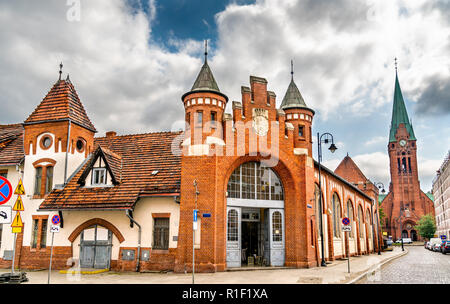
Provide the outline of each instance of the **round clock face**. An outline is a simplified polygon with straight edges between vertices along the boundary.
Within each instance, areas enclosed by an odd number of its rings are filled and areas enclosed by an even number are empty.
[[[399,143],[402,147],[406,145],[406,141],[404,140],[400,140]]]

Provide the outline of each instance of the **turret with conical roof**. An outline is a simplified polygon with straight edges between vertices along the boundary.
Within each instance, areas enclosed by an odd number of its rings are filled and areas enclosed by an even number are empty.
[[[314,113],[312,109],[308,108],[293,78],[293,63],[291,60],[291,81],[286,92],[281,104],[281,108],[286,114],[286,122],[291,123],[294,127],[294,153],[299,154],[306,154],[312,157],[312,131],[311,127]]]
[[[184,94],[182,98],[185,108],[186,132],[186,138],[184,142],[184,146],[189,146],[190,151],[189,154],[207,154],[206,145],[213,144],[223,144],[223,138],[222,123],[224,111],[228,100],[226,95],[221,93],[210,68],[207,61],[207,43],[205,40],[205,61],[190,91]]]

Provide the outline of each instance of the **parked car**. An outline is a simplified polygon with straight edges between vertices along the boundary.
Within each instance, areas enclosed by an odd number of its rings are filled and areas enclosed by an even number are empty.
[[[393,242],[391,239],[387,239],[389,240],[386,240],[386,245],[388,246],[392,246]]]
[[[438,251],[442,252],[443,247],[445,246],[448,241],[446,240],[442,240],[440,247],[440,250]]]
[[[450,242],[448,241],[447,240],[443,246],[441,246],[441,251],[444,255],[445,254],[450,252]]]
[[[430,245],[429,249],[432,250],[434,249],[434,245],[437,244],[441,244],[442,240],[439,238],[431,238],[430,241]]]
[[[437,243],[439,244],[434,244],[432,248],[432,251],[437,252],[439,252],[440,251],[441,243]]]
[[[425,242],[424,247],[425,249],[429,249],[430,242],[428,241],[429,242]]]
[[[403,238],[403,244],[409,244],[413,243],[412,239],[410,238]],[[402,241],[402,239],[399,239],[395,242],[397,243],[401,243]]]

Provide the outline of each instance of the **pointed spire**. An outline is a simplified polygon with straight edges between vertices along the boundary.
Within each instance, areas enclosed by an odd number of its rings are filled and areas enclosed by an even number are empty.
[[[291,60],[291,81],[284,97],[281,104],[281,109],[296,108],[308,108],[299,90],[294,81],[293,76],[294,73],[293,68],[293,60]]]
[[[207,61],[207,53],[208,55],[207,50],[207,40],[205,40],[205,51],[204,56],[205,54],[205,60],[204,62],[206,65]]]
[[[395,58],[395,66],[396,74],[394,95],[392,116],[391,123],[389,142],[395,142],[396,140],[395,136],[398,128],[400,124],[404,124],[404,125],[410,136],[409,137],[410,140],[416,140],[412,125],[409,119],[403,97],[398,78],[397,62],[397,58]]]
[[[59,82],[61,79],[62,73],[63,63],[61,62],[59,66],[60,66],[59,75]]]

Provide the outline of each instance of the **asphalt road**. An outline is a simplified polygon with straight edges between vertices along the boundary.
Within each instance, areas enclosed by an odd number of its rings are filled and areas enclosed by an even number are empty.
[[[426,249],[422,246],[407,246],[409,253],[380,267],[376,268],[370,273],[357,282],[357,284],[450,284],[450,254],[445,255],[439,252],[433,252]]]

